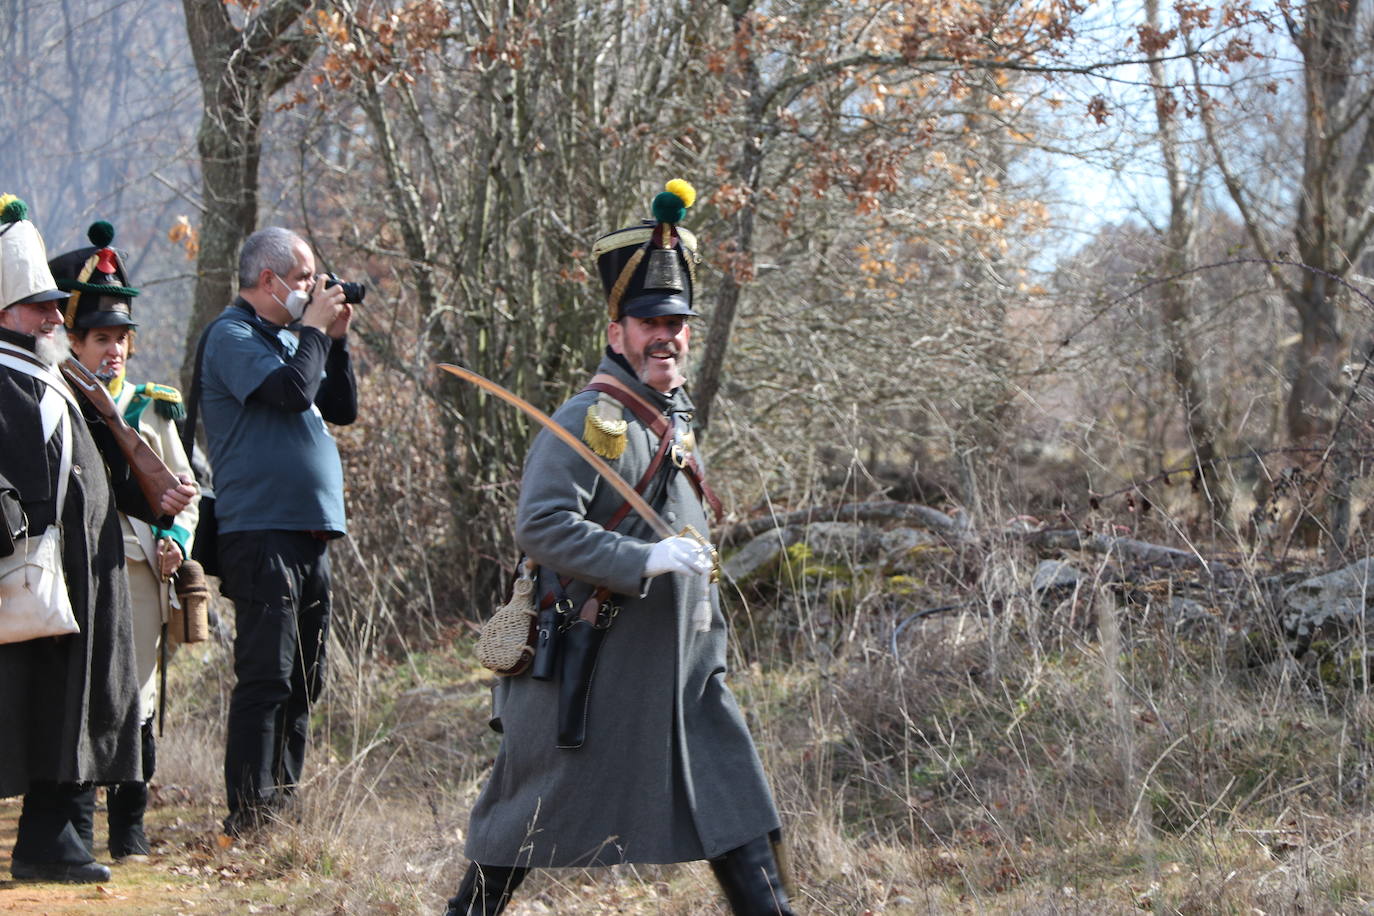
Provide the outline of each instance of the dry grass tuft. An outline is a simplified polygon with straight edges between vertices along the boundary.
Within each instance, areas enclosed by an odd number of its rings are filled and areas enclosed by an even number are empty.
[[[1369,776],[1374,710],[1357,646],[1348,640],[1319,647],[1311,664],[1297,661],[1272,622],[1258,576],[1207,596],[1211,622],[1190,630],[1168,615],[1171,600],[1196,582],[1129,579],[1116,566],[1071,556],[1090,575],[1073,593],[1036,596],[1027,587],[1036,558],[1011,541],[976,552],[946,545],[916,552],[899,577],[800,549],[730,597],[736,632],[732,683],[750,720],[785,817],[800,912],[814,914],[898,913],[1357,912],[1374,907]],[[227,643],[184,649],[175,666],[171,723],[160,753],[161,798],[192,818],[204,862],[235,880],[307,887],[322,903],[296,912],[436,913],[462,876],[465,820],[498,742],[486,726],[487,678],[471,655],[471,629],[456,625],[393,652],[359,636],[371,625],[357,601],[333,646],[331,685],[317,712],[308,779],[290,819],[242,850],[213,848],[219,807],[223,715],[231,679]],[[632,913],[676,916],[724,912],[710,872],[700,865],[536,873],[511,913]],[[956,610],[913,620],[914,611],[939,604]]]

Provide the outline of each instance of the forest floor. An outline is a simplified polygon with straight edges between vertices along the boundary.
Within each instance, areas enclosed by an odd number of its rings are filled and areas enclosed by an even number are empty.
[[[810,564],[803,589],[735,610],[730,679],[769,773],[791,847],[796,911],[804,916],[869,916],[873,914],[1374,913],[1374,699],[1363,633],[1321,642],[1296,657],[1259,604],[1182,578],[1079,590],[1055,603],[1027,602],[1023,588],[1035,559],[1010,548],[986,556],[925,549],[904,584],[926,582],[917,595],[893,595],[891,581]],[[232,676],[225,639],[182,649],[171,667],[167,735],[160,741],[147,829],[155,854],[145,863],[116,866],[109,884],[82,886],[0,882],[0,914],[266,914],[436,916],[462,876],[467,818],[499,742],[487,726],[489,675],[474,661],[469,630],[456,626],[404,651],[383,654],[355,634],[376,631],[353,623],[331,648],[331,683],[313,718],[312,750],[293,819],[241,843],[221,841],[223,724]],[[521,889],[507,916],[720,916],[727,911],[708,866],[698,864],[536,872]],[[951,603],[937,574],[978,583],[964,592],[1001,612],[933,615],[899,631],[893,614]],[[1203,609],[1204,625],[1193,632],[1167,623],[1163,615],[1186,587]],[[0,879],[6,878],[21,802],[0,799]],[[108,863],[103,810],[96,819],[97,859]]]
[[[208,913],[297,913],[307,911],[330,911],[323,899],[329,892],[327,880],[302,872],[281,874],[269,869],[266,859],[249,848],[221,841],[217,829],[218,812],[206,804],[197,804],[176,789],[162,789],[151,807],[146,821],[154,852],[146,862],[113,865],[110,882],[81,885],[0,880],[0,913],[47,914],[98,914],[102,916],[141,916]],[[20,798],[0,800],[0,872],[7,875],[21,804]],[[111,861],[103,842],[103,812],[98,812],[96,858],[107,865]]]

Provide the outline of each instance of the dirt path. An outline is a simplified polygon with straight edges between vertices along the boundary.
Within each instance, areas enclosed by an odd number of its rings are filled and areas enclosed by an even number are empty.
[[[329,909],[308,879],[302,883],[302,876],[286,874],[249,850],[219,844],[215,810],[207,805],[198,805],[173,790],[164,790],[147,817],[154,852],[147,862],[112,866],[112,881],[91,886],[8,881],[10,857],[21,806],[20,798],[0,800],[0,877],[0,914],[99,914],[103,916],[170,916],[204,913],[296,913]],[[108,865],[103,808],[96,815],[96,859]]]

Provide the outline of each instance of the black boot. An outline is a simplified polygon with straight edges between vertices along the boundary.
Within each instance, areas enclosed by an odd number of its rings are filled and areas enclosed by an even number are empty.
[[[88,824],[87,805],[93,810],[94,790],[77,784],[36,781],[24,796],[11,862],[11,875],[17,881],[52,881],[72,883],[96,883],[110,880],[110,869],[95,862],[87,843],[80,834],[82,823]]]
[[[109,850],[111,857],[117,861],[132,859],[136,861],[149,855],[151,851],[144,830],[144,817],[147,807],[149,794],[147,782],[130,782],[110,786],[107,791],[107,801],[109,832]]]
[[[149,716],[141,725],[142,781],[120,783],[107,788],[107,803],[110,855],[117,861],[141,861],[152,852],[143,828],[149,797],[149,783],[155,771],[156,748],[153,716]]]
[[[505,908],[514,892],[528,874],[529,868],[520,867],[481,866],[474,862],[469,867],[456,895],[448,900],[445,916],[498,916]]]
[[[772,838],[766,835],[708,861],[728,900],[732,913],[736,916],[796,916],[790,907]]]
[[[79,787],[74,787],[68,798],[68,819],[87,850],[94,858],[94,818],[97,805],[97,790],[93,784],[84,784]]]

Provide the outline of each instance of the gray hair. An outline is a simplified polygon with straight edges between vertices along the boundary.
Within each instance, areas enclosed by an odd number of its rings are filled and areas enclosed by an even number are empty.
[[[304,245],[304,240],[296,233],[281,227],[268,227],[255,232],[245,240],[240,251],[238,272],[239,286],[243,289],[255,289],[262,270],[267,269],[284,278],[290,273],[295,264],[294,248],[299,243]]]

